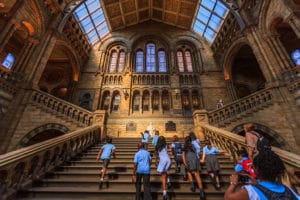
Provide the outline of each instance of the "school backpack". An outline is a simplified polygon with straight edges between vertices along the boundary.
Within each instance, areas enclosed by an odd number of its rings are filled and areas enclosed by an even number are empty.
[[[175,161],[180,162],[182,162],[182,156],[181,158],[182,152],[182,144],[179,142],[174,142],[174,153],[173,151]]]
[[[285,186],[285,191],[281,193],[274,192],[261,185],[257,184],[258,185],[254,185],[254,187],[258,188],[266,197],[269,200],[297,200],[297,199],[290,189]]]
[[[260,135],[259,137],[258,135],[257,146],[257,150],[260,151],[266,151],[271,150],[271,148],[270,141],[265,137]]]
[[[243,168],[242,173],[246,173],[250,175],[251,177],[256,178],[256,175],[253,168],[253,164],[251,159],[247,159],[241,162],[238,162],[238,164],[242,165]]]

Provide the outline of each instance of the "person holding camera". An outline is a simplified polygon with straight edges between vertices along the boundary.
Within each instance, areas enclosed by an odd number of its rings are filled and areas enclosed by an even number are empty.
[[[251,159],[248,156],[247,150],[244,148],[237,151],[239,161],[235,166],[235,170],[239,175],[239,182],[243,183],[247,183],[251,182],[251,178],[248,177],[250,176],[256,179],[256,175],[253,168],[253,164]]]

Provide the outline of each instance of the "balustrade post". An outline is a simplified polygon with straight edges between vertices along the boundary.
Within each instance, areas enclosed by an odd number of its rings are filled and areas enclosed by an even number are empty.
[[[204,140],[206,138],[205,135],[205,134],[201,125],[202,124],[208,124],[208,114],[206,110],[195,110],[193,113],[193,118],[195,126],[195,129],[194,129],[197,134],[197,135],[200,140]]]

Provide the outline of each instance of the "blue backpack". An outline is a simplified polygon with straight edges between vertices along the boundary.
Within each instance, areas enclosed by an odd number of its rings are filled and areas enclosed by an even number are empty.
[[[181,158],[182,152],[182,144],[180,142],[176,142],[174,143],[175,147],[173,149],[174,158],[176,162],[182,162],[182,156]]]
[[[269,200],[297,200],[297,199],[290,189],[285,186],[283,187],[285,187],[285,191],[281,193],[274,192],[268,189],[263,186],[258,184],[259,185],[254,185],[254,187],[258,188],[267,198]]]

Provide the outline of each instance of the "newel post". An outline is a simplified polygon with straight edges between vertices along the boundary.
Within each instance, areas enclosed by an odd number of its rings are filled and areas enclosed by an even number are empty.
[[[195,110],[193,113],[194,128],[195,126],[194,130],[198,137],[201,141],[205,140],[205,134],[204,130],[201,125],[201,124],[206,123],[204,124],[208,124],[208,115],[206,110]]]

